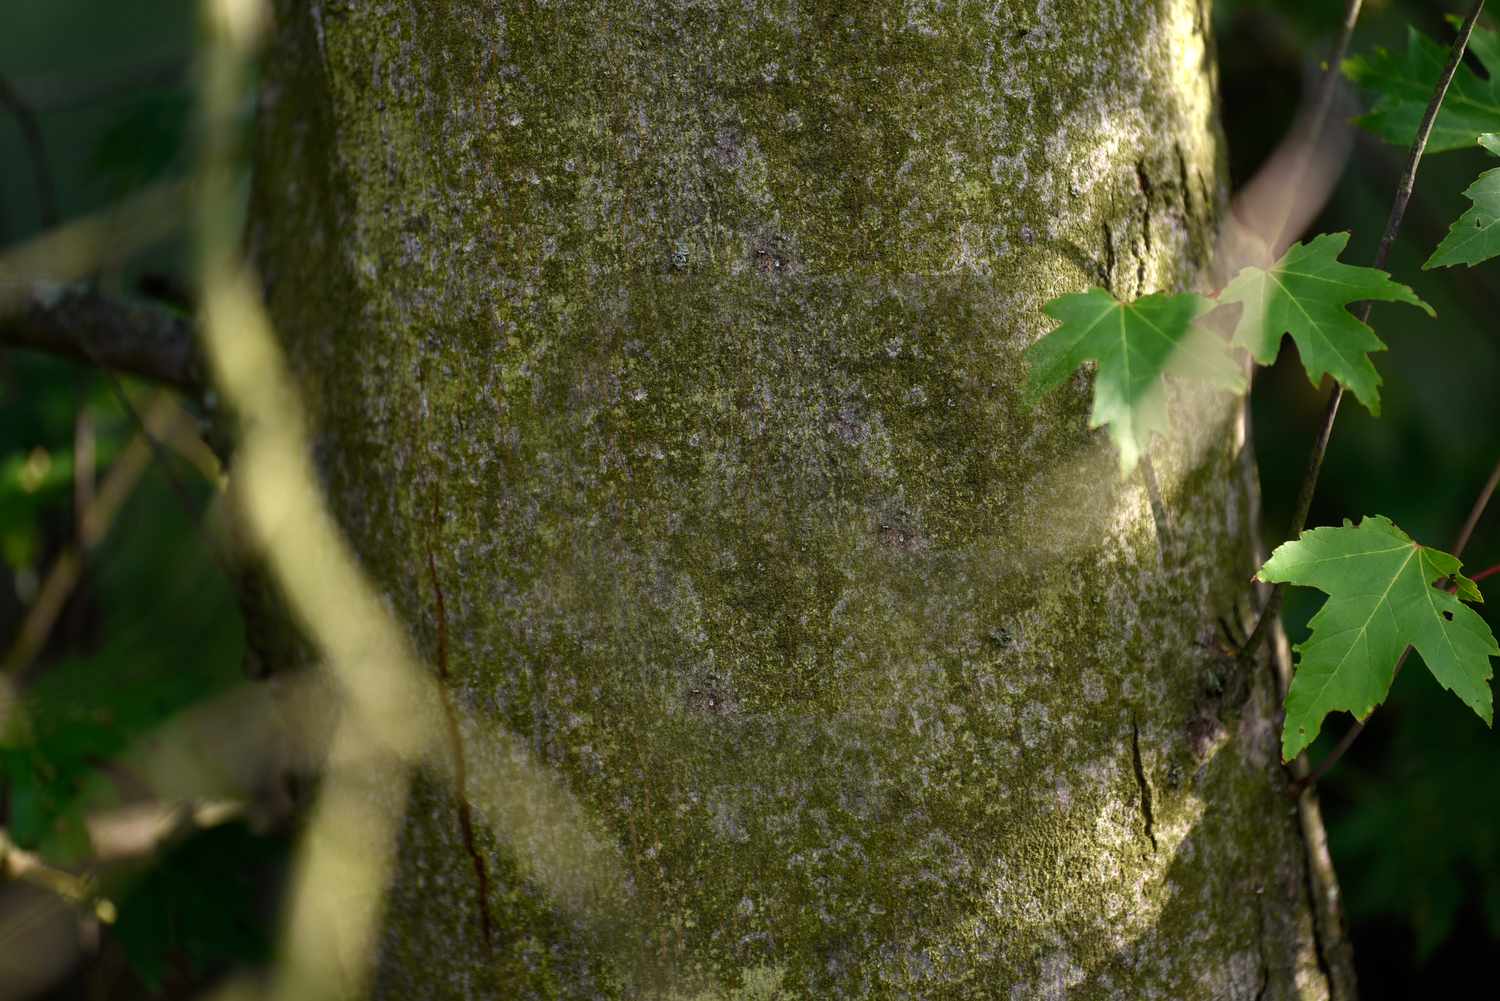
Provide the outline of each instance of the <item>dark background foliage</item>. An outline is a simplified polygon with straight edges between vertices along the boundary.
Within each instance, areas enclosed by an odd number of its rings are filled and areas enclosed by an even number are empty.
[[[140,796],[113,761],[181,713],[231,691],[240,681],[244,637],[231,586],[209,544],[217,490],[201,470],[163,449],[85,564],[82,576],[40,655],[23,676],[31,732],[0,739],[0,823],[16,843],[62,865],[89,851],[82,813]],[[1321,786],[1365,995],[1368,999],[1434,996],[1489,977],[1500,943],[1500,740],[1422,671],[1406,670],[1354,749]],[[1460,193],[1489,159],[1477,150],[1428,158],[1389,269],[1439,310],[1436,323],[1412,310],[1377,306],[1373,321],[1391,349],[1380,357],[1385,415],[1377,420],[1351,401],[1342,412],[1310,521],[1316,525],[1382,512],[1426,543],[1448,547],[1500,452],[1500,263],[1423,273],[1420,264],[1466,205]],[[192,154],[194,3],[189,0],[55,0],[8,5],[0,38],[0,75],[34,114],[44,149],[26,141],[17,117],[0,116],[0,248],[34,237],[52,221],[94,212],[141,186],[188,173]],[[178,831],[150,853],[104,870],[100,888],[117,903],[118,917],[54,997],[193,996],[227,969],[266,958],[292,841],[291,823],[238,821]],[[77,535],[74,448],[90,441],[98,478],[134,434],[152,388],[30,353],[0,350],[0,655],[8,647],[55,558]],[[1248,179],[1282,138],[1336,30],[1343,4],[1334,0],[1216,0],[1223,113],[1235,185]],[[1254,437],[1261,460],[1267,541],[1281,541],[1323,400],[1289,349],[1253,388]],[[1311,231],[1351,230],[1350,262],[1371,260],[1404,153],[1361,134],[1341,182]],[[96,279],[106,289],[181,304],[191,279],[184,232]],[[1408,24],[1446,41],[1451,35],[1437,2],[1368,2],[1352,50],[1403,46]],[[1465,556],[1472,570],[1500,562],[1500,510],[1483,521]],[[1285,617],[1294,642],[1320,599],[1311,592],[1292,590]],[[39,191],[33,165],[40,152],[56,192],[55,206]],[[1321,758],[1347,723],[1340,716],[1312,752]],[[0,986],[16,955],[0,940]]]

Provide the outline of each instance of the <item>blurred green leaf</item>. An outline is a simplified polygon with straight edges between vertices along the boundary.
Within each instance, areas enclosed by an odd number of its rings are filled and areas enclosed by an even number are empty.
[[[1242,306],[1234,335],[1234,342],[1250,351],[1260,365],[1269,365],[1277,358],[1284,333],[1293,337],[1310,380],[1316,386],[1326,372],[1352,391],[1373,415],[1380,412],[1379,387],[1382,381],[1368,355],[1386,348],[1370,327],[1351,314],[1346,305],[1359,300],[1394,301],[1419,307],[1431,317],[1435,312],[1406,285],[1393,281],[1384,270],[1350,265],[1337,260],[1349,241],[1349,233],[1324,233],[1305,244],[1295,242],[1271,268],[1245,267],[1218,295],[1220,303]]]
[[[1133,470],[1153,436],[1168,432],[1165,375],[1193,377],[1236,393],[1244,388],[1244,375],[1222,339],[1199,325],[1198,320],[1213,308],[1213,301],[1193,293],[1148,295],[1125,303],[1103,288],[1092,288],[1084,292],[1060,296],[1044,304],[1043,311],[1060,325],[1024,352],[1028,367],[1027,395],[1034,400],[1063,383],[1085,361],[1098,362],[1089,427],[1106,427],[1118,450],[1122,475]]]
[[[1398,54],[1382,49],[1345,60],[1342,68],[1347,78],[1376,97],[1372,110],[1357,122],[1390,143],[1410,146],[1448,59],[1448,49],[1410,27],[1406,52]],[[1458,67],[1428,139],[1425,152],[1437,153],[1476,145],[1480,133],[1500,132],[1500,33],[1476,26],[1468,45],[1489,76],[1485,80],[1464,64]]]

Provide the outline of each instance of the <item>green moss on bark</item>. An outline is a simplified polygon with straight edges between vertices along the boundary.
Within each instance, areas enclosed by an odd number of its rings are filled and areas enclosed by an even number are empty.
[[[1183,398],[1184,434],[1160,450],[1175,538],[1160,540],[1139,483],[1117,483],[1112,456],[1085,429],[1086,379],[1033,408],[1021,403],[1021,352],[1045,330],[1044,300],[1095,283],[1124,294],[1193,284],[1212,243],[1222,175],[1206,30],[1196,0],[1026,3],[542,2],[394,9],[286,2],[267,71],[254,229],[274,314],[310,398],[332,502],[371,571],[419,636],[431,636],[426,546],[443,569],[458,697],[470,711],[508,726],[567,781],[616,839],[629,879],[609,918],[573,912],[527,880],[522,848],[485,838],[499,942],[481,943],[451,803],[434,787],[412,799],[378,980],[386,996],[1074,997],[1321,997],[1294,828],[1280,802],[1263,691],[1228,725],[1203,694],[1215,657],[1202,634],[1232,608],[1250,570],[1248,517],[1229,402]]]

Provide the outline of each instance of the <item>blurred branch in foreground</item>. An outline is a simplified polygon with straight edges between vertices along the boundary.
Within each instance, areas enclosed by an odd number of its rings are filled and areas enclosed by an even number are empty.
[[[0,666],[0,677],[13,677],[24,671],[43,646],[81,574],[83,554],[97,545],[107,533],[120,509],[135,488],[150,462],[152,453],[147,434],[171,439],[192,421],[167,392],[157,396],[144,420],[146,431],[138,432],[111,468],[89,509],[82,513],[80,537],[60,553],[48,573],[41,590]],[[0,710],[0,723],[6,715]]]
[[[26,306],[11,315],[0,317],[0,345],[40,351],[159,382],[195,394],[203,385],[203,364],[190,320],[172,310],[142,302],[109,296],[86,288],[71,287],[58,291],[39,284],[31,288]]]
[[[92,215],[66,223],[0,254],[0,320],[27,306],[39,287],[67,285],[131,259],[135,255],[182,230],[189,191],[186,183],[174,182],[152,186]]]

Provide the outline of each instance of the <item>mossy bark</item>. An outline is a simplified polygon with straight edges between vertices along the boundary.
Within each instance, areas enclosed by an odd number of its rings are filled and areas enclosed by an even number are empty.
[[[1048,329],[1042,302],[1099,283],[1123,295],[1193,286],[1206,263],[1225,198],[1207,14],[1199,0],[677,0],[475,0],[392,5],[284,0],[265,70],[251,236],[274,316],[307,395],[331,502],[371,573],[429,652],[437,640],[429,551],[443,592],[454,698],[476,716],[504,725],[564,780],[607,833],[623,874],[607,916],[551,895],[528,871],[527,851],[484,824],[466,840],[452,794],[434,777],[414,791],[389,904],[376,989],[389,997],[1324,998],[1297,822],[1283,794],[1266,671],[1228,706],[1217,622],[1243,615],[1253,514],[1239,410],[1232,400],[1177,397],[1178,436],[1153,450],[1166,508],[1154,515],[1138,477],[1121,482],[1106,443],[1086,429],[1087,378],[1029,406],[1020,353]],[[469,761],[471,786],[495,773]]]

